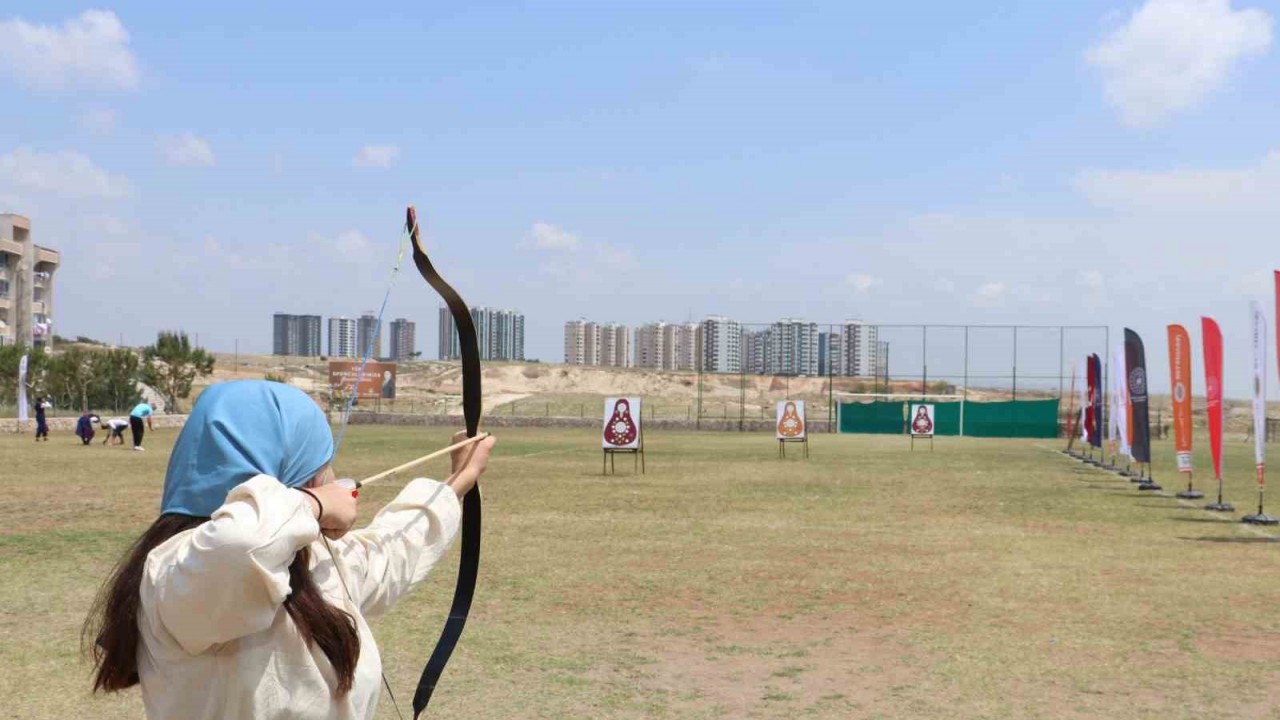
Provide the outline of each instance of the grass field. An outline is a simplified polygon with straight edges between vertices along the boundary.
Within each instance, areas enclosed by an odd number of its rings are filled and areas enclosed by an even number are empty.
[[[1156,448],[1166,496],[1139,494],[1129,482],[1087,469],[1057,453],[1059,442],[938,439],[935,452],[911,452],[901,437],[815,436],[810,460],[779,460],[770,435],[649,433],[648,473],[602,476],[594,431],[505,430],[485,484],[485,535],[477,600],[466,632],[433,702],[434,718],[1266,718],[1280,714],[1280,531],[1249,528],[1171,498],[1177,488],[1167,444]],[[5,493],[0,498],[0,694],[4,716],[36,719],[141,717],[138,695],[91,697],[77,633],[92,595],[123,547],[153,519],[173,430],[150,433],[147,453],[80,445],[68,433],[36,446],[28,436],[0,436]],[[408,600],[374,625],[392,686],[405,713],[419,671],[441,628],[453,585],[456,550],[448,563]],[[358,478],[446,443],[445,431],[357,426],[350,429],[338,470]],[[1227,498],[1247,513],[1253,502],[1251,446],[1229,446]],[[362,493],[366,516],[394,492],[395,482]],[[384,694],[379,718],[396,717]]]

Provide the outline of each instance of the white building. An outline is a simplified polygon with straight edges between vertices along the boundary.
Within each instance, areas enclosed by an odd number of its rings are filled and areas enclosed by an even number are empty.
[[[632,365],[630,333],[629,327],[615,323],[610,323],[600,327],[600,343],[599,364],[603,366],[618,367],[628,367]]]
[[[735,373],[742,371],[742,342],[743,334],[740,322],[721,316],[709,316],[701,324],[703,366],[708,372]]]
[[[664,358],[669,358],[670,355],[666,348],[666,323],[658,322],[643,325],[636,329],[635,338],[636,367],[658,369],[663,368]]]
[[[770,329],[765,361],[765,374],[817,376],[818,372],[818,327],[816,323],[810,323],[794,318],[786,318],[773,324]]]
[[[524,331],[525,319],[522,313],[512,310],[503,310],[481,306],[468,308],[476,331],[478,349],[481,360],[525,360]],[[461,357],[460,344],[453,317],[446,305],[440,305],[438,317],[438,360],[453,360]]]
[[[343,317],[329,318],[329,329],[328,356],[332,358],[354,358],[359,356],[357,352],[358,325],[357,320]]]
[[[878,340],[878,326],[854,319],[845,321],[841,326],[841,349],[840,356],[836,363],[836,374],[855,377],[874,377],[879,374],[880,356],[880,344]]]
[[[19,343],[28,347],[47,348],[52,344],[53,291],[54,275],[60,265],[60,252],[33,244],[29,219],[18,214],[4,213],[0,215],[0,345]]]

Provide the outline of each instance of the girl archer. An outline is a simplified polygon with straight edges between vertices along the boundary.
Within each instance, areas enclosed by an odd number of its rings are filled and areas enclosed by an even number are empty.
[[[285,384],[238,380],[205,389],[177,440],[167,469],[160,515],[124,555],[100,593],[85,627],[95,662],[94,691],[114,692],[140,684],[147,718],[227,718],[372,719],[380,694],[381,660],[366,618],[386,612],[430,571],[451,545],[460,526],[460,500],[484,472],[495,441],[491,438],[454,452],[452,473],[445,483],[419,478],[409,483],[365,528],[354,530],[358,491],[334,477],[332,436],[325,415],[307,395]]]

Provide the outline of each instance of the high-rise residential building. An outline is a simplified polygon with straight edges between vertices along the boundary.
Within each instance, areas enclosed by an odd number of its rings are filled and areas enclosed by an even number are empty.
[[[438,312],[438,347],[437,360],[452,360],[461,358],[459,338],[453,317],[448,307],[442,304]]]
[[[367,356],[376,359],[383,357],[382,353],[381,330],[377,316],[371,311],[367,311],[358,319],[357,336],[357,355],[362,358]]]
[[[33,244],[29,219],[18,214],[4,213],[0,215],[0,345],[19,343],[31,347],[48,348],[52,345],[53,321],[54,275],[60,265],[60,252]]]
[[[284,313],[275,313],[273,317],[273,354],[293,356],[318,356],[322,354],[321,330],[321,318],[317,315],[296,315]]]
[[[708,372],[736,373],[742,371],[742,329],[740,323],[722,316],[710,316],[703,321],[701,329],[703,348],[703,366]]]
[[[586,365],[587,326],[595,323],[589,323],[585,320],[580,319],[566,322],[564,328],[564,364],[569,365]]]
[[[480,360],[524,360],[524,316],[517,311],[476,306],[469,309],[476,332]],[[459,359],[461,354],[455,323],[446,305],[439,308],[438,358],[442,360]]]
[[[662,339],[662,348],[660,365],[661,369],[691,371],[699,369],[702,346],[700,327],[697,323],[679,324],[657,323],[661,327]]]
[[[766,374],[791,375],[818,375],[818,331],[816,323],[808,323],[798,319],[786,318],[773,324],[770,329],[770,335],[766,355]]]
[[[843,365],[836,374],[858,377],[873,377],[878,375],[879,357],[878,326],[858,320],[846,320],[841,327],[842,352],[841,357]]]
[[[357,320],[343,317],[329,318],[329,325],[328,356],[332,358],[354,358],[359,356],[357,343],[358,325]]]
[[[415,334],[415,323],[399,317],[390,323],[390,359],[396,361],[408,361],[414,359],[416,351]]]
[[[619,367],[629,367],[631,363],[631,345],[629,327],[615,323],[610,323],[600,327],[600,343],[599,364],[604,366]]]
[[[743,330],[741,343],[743,358],[743,372],[753,374],[763,374],[767,373],[771,330],[766,328],[758,330]]]
[[[644,324],[635,330],[635,366],[643,368],[651,368],[660,369],[664,367],[664,359],[670,359],[670,354],[666,348],[666,322]]]
[[[607,366],[626,367],[630,365],[630,354],[631,350],[629,328],[615,323],[603,324],[583,319],[566,322],[564,330],[564,360],[566,364],[590,366]]]

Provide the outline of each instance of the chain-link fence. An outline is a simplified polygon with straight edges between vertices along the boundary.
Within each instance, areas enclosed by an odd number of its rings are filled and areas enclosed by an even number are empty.
[[[600,418],[605,396],[642,396],[645,419],[688,422],[691,426],[758,431],[773,421],[780,401],[803,401],[805,414],[814,431],[836,430],[839,403],[931,397],[964,403],[1062,399],[1071,394],[1073,373],[1080,358],[1098,352],[1108,375],[1110,332],[1105,326],[887,324],[854,321],[821,324],[788,319],[772,323],[740,323],[715,317],[699,323],[647,326],[631,333],[630,368],[532,364],[522,367],[518,380],[526,392],[489,406],[489,417],[584,419]],[[435,391],[432,399],[363,403],[365,411],[436,414],[455,411],[457,397]],[[497,376],[487,397],[504,392]],[[1059,413],[1064,420],[1069,402],[1063,401]]]
[[[886,324],[851,321],[832,325],[785,320],[767,324],[739,324],[737,350],[725,339],[734,336],[733,322],[725,332],[713,322],[702,322],[697,340],[703,364],[697,371],[698,393],[688,414],[699,419],[737,417],[742,421],[771,417],[779,400],[804,400],[810,420],[824,420],[834,432],[838,402],[931,396],[971,402],[1064,398],[1070,393],[1075,360],[1093,352],[1109,358],[1110,330],[1104,326]]]

